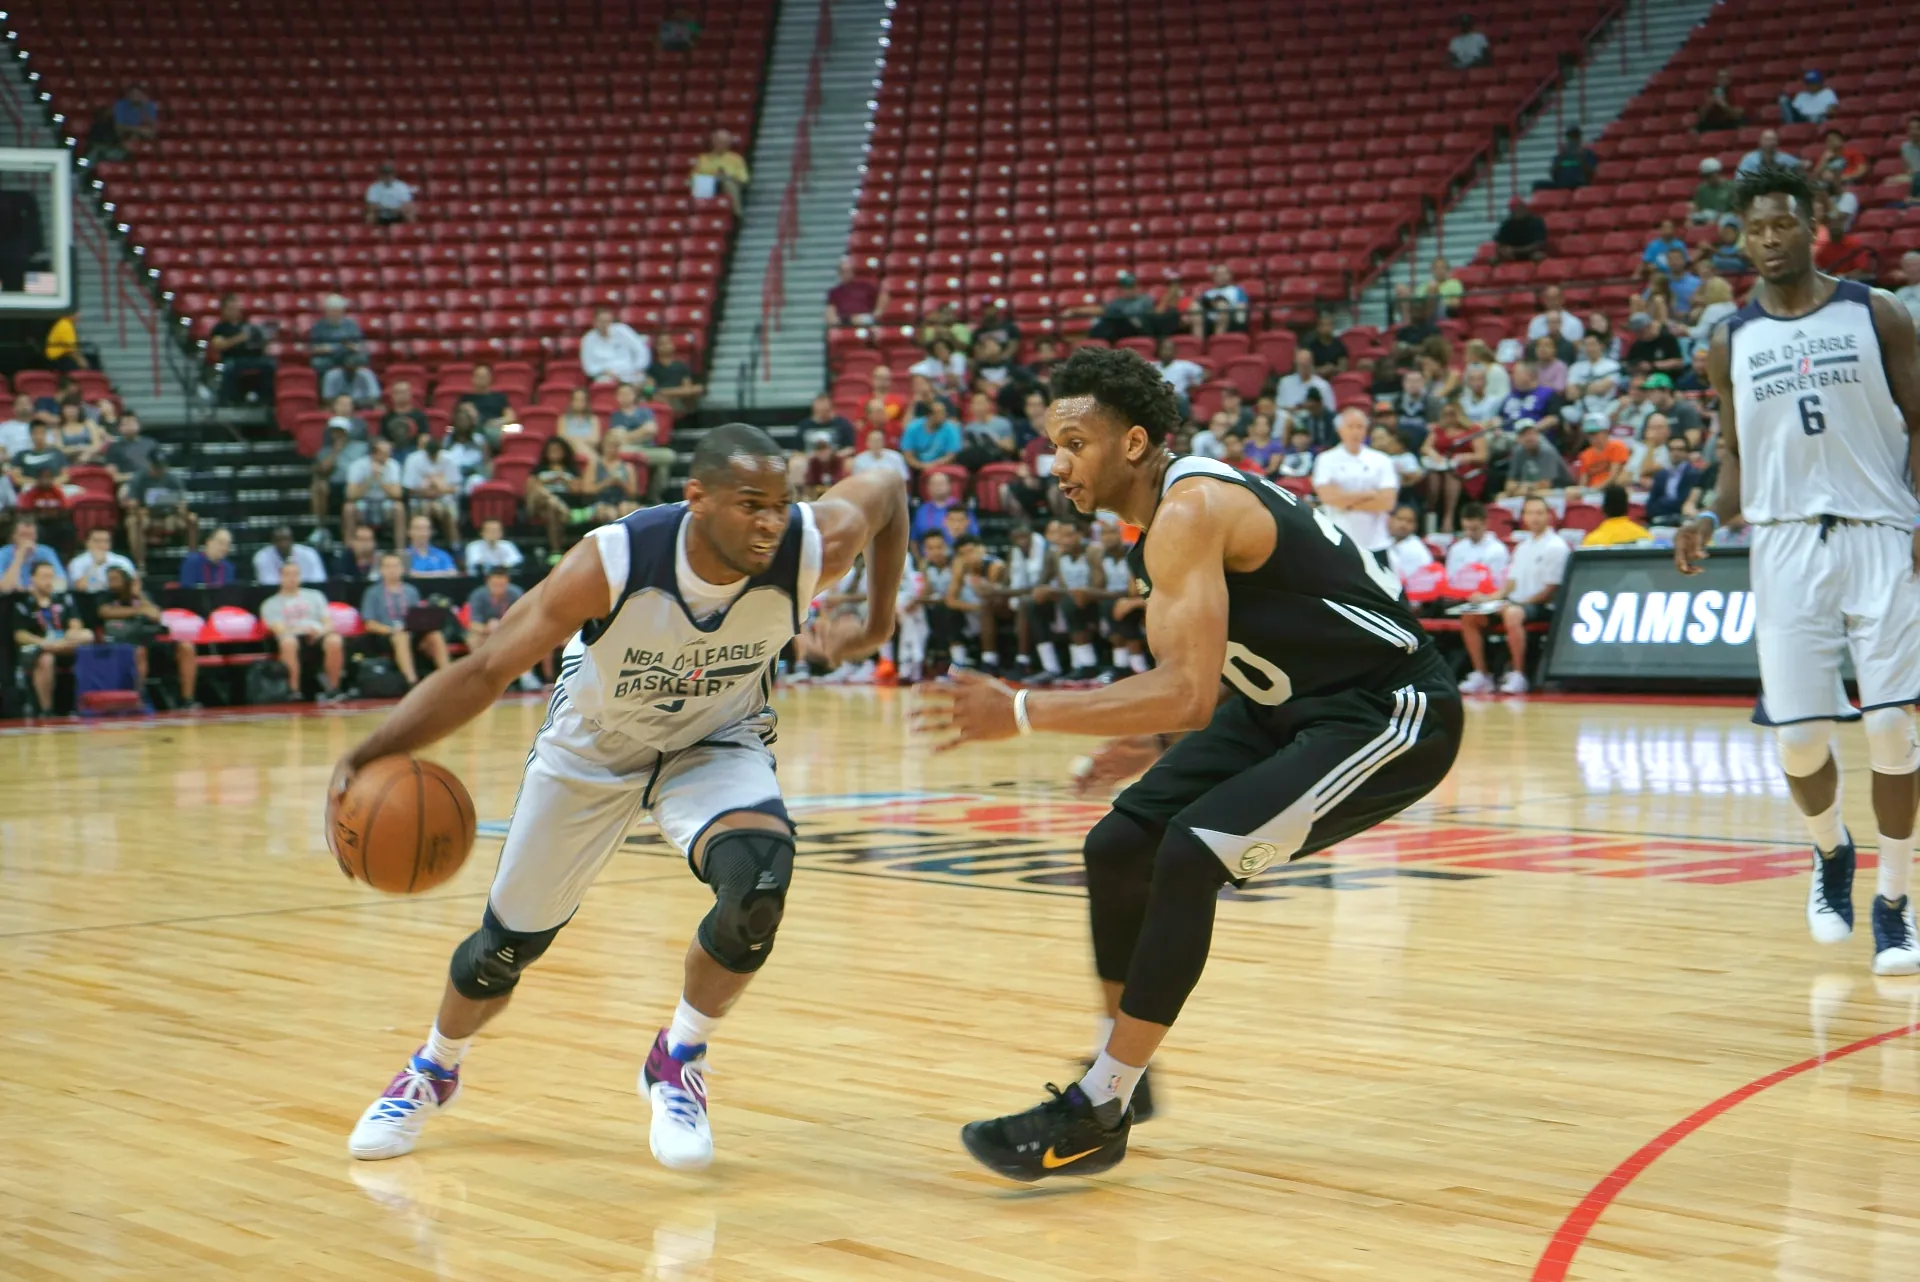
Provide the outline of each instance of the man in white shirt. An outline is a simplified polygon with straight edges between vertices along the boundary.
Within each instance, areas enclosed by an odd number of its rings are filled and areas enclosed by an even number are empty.
[[[1394,508],[1399,489],[1399,477],[1389,456],[1365,444],[1371,426],[1367,415],[1355,406],[1338,414],[1335,426],[1341,442],[1338,448],[1326,450],[1315,458],[1311,478],[1315,493],[1333,521],[1352,538],[1361,550],[1371,553],[1385,550],[1391,543],[1388,514]]]
[[[392,444],[384,437],[377,437],[371,442],[369,454],[352,462],[347,469],[347,502],[343,510],[343,527],[348,537],[361,525],[390,526],[395,547],[404,542],[406,504],[401,465],[392,457]]]
[[[484,576],[490,567],[499,566],[511,570],[521,565],[524,558],[517,546],[505,539],[502,523],[496,519],[487,519],[481,526],[480,537],[468,543],[464,553],[464,563],[469,575]]]
[[[96,528],[89,532],[84,549],[67,565],[68,589],[74,592],[104,592],[108,589],[107,572],[112,569],[120,569],[131,578],[139,578],[136,569],[128,558],[112,550],[112,532],[105,528]]]
[[[332,702],[342,697],[340,682],[344,666],[344,643],[334,628],[326,597],[316,589],[303,587],[298,566],[290,560],[282,565],[279,576],[280,590],[261,604],[260,619],[276,639],[277,658],[287,667],[289,685],[295,699],[301,698],[301,658],[318,648],[322,662],[322,686],[319,702]]]
[[[852,458],[849,466],[851,474],[857,475],[869,470],[880,469],[896,475],[904,482],[911,483],[911,471],[902,454],[888,447],[885,432],[876,429],[869,432],[866,438],[866,449]]]
[[[1606,355],[1604,346],[1598,336],[1587,336],[1581,340],[1582,356],[1568,368],[1565,396],[1569,402],[1577,404],[1583,412],[1608,413],[1619,395],[1622,368],[1619,362]]]
[[[1186,412],[1186,405],[1190,403],[1191,389],[1206,379],[1207,375],[1205,368],[1196,362],[1178,357],[1172,339],[1162,339],[1157,350],[1157,366],[1163,378],[1172,388],[1183,403],[1181,411]]]
[[[253,562],[256,583],[265,586],[279,583],[281,567],[290,561],[299,568],[301,583],[324,583],[328,577],[324,562],[316,550],[304,544],[296,544],[291,528],[283,525],[273,531],[269,545],[256,552]]]
[[[458,530],[456,502],[461,489],[463,475],[459,462],[431,432],[422,432],[418,447],[408,455],[402,469],[402,481],[412,516],[425,516],[441,525],[444,538],[450,547],[457,546]]]
[[[1497,617],[1504,627],[1512,666],[1497,688],[1505,694],[1523,694],[1529,689],[1525,671],[1527,624],[1548,620],[1571,553],[1569,545],[1552,531],[1552,514],[1544,500],[1533,496],[1524,501],[1520,524],[1531,536],[1513,549],[1507,582],[1498,613],[1462,615],[1462,640],[1474,670],[1461,685],[1462,693],[1481,694],[1495,690],[1486,660],[1486,632]]]
[[[1312,352],[1304,346],[1296,350],[1294,360],[1294,372],[1279,379],[1276,391],[1276,403],[1282,410],[1292,410],[1304,402],[1309,390],[1318,390],[1323,404],[1330,411],[1337,409],[1331,384],[1316,374]]]
[[[1227,411],[1221,410],[1214,414],[1207,427],[1194,432],[1189,442],[1189,453],[1196,457],[1218,460],[1225,458],[1225,438],[1231,434],[1231,424]]]
[[[0,422],[0,449],[10,458],[31,449],[31,429],[34,402],[31,396],[21,395],[14,398],[12,417]]]
[[[1764,166],[1777,166],[1793,168],[1801,168],[1803,164],[1799,157],[1791,153],[1779,151],[1779,135],[1774,129],[1767,129],[1760,133],[1756,149],[1745,154],[1737,166],[1737,174],[1744,175],[1756,172]]]
[[[583,370],[594,383],[639,384],[652,362],[652,351],[648,340],[624,323],[616,321],[613,309],[605,306],[595,309],[593,327],[581,338],[580,359]]]
[[[1901,277],[1905,283],[1893,293],[1896,299],[1901,302],[1915,319],[1916,325],[1920,325],[1920,251],[1907,251],[1901,258]],[[0,423],[0,431],[5,431],[10,424]]]
[[[1800,122],[1822,123],[1839,105],[1839,100],[1834,90],[1825,84],[1822,74],[1816,70],[1808,70],[1804,76],[1804,87],[1790,99],[1794,117]]]
[[[413,190],[409,185],[396,179],[394,165],[384,162],[378,169],[378,180],[369,186],[365,195],[365,221],[370,224],[385,225],[412,221],[414,217]]]
[[[1541,311],[1530,320],[1527,333],[1529,343],[1551,334],[1571,343],[1579,343],[1585,332],[1584,324],[1579,318],[1564,308],[1564,296],[1560,286],[1548,285],[1540,293]]]
[[[1510,559],[1507,547],[1487,529],[1486,507],[1479,502],[1467,501],[1462,504],[1459,511],[1460,534],[1446,548],[1446,571],[1450,582],[1456,574],[1474,565],[1483,566],[1493,577],[1496,587],[1505,581]]]
[[[1418,514],[1411,505],[1402,504],[1390,514],[1388,531],[1391,541],[1386,553],[1389,566],[1403,582],[1416,571],[1434,562],[1434,557],[1423,540],[1417,536]]]
[[[1448,46],[1453,68],[1463,70],[1482,65],[1487,61],[1489,42],[1485,34],[1476,30],[1472,15],[1462,15],[1459,21],[1460,33],[1451,39]]]

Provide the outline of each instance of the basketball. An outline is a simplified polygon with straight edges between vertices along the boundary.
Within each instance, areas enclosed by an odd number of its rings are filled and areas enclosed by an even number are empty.
[[[356,773],[333,814],[331,837],[333,853],[350,876],[386,893],[417,894],[444,883],[460,869],[471,851],[476,833],[476,813],[470,795],[456,776],[438,764],[402,755],[380,758]]]

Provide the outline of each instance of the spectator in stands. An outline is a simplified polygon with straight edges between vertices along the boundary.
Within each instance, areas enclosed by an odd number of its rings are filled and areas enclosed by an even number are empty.
[[[1311,368],[1308,372],[1317,374],[1323,379],[1346,371],[1351,359],[1349,349],[1342,339],[1335,334],[1335,318],[1331,312],[1323,310],[1316,315],[1314,328],[1307,335],[1301,348],[1296,349],[1294,367],[1296,373],[1304,370],[1298,358],[1302,350],[1311,356]],[[1325,398],[1331,401],[1330,388]],[[1304,399],[1304,390],[1300,390],[1300,399]]]
[[[1507,461],[1507,477],[1503,493],[1504,497],[1540,494],[1566,487],[1574,482],[1562,453],[1542,435],[1539,425],[1530,419],[1521,419],[1516,425],[1519,431]]]
[[[807,500],[816,499],[845,475],[846,463],[834,450],[831,438],[823,434],[815,434],[805,440],[806,448],[804,453],[795,454],[790,461],[790,480]]]
[[[1803,163],[1796,155],[1779,150],[1779,134],[1769,127],[1760,133],[1757,147],[1743,156],[1736,169],[1737,174],[1744,175],[1757,172],[1764,166],[1803,168]]]
[[[1442,405],[1442,398],[1429,389],[1424,374],[1417,367],[1401,371],[1399,392],[1393,397],[1399,426],[1403,429],[1424,429],[1440,416]]]
[[[1440,332],[1434,321],[1434,300],[1429,297],[1417,297],[1409,303],[1407,310],[1408,321],[1394,332],[1395,353],[1396,359],[1410,354],[1399,349],[1416,349]]]
[[[697,180],[701,178],[711,178],[716,192],[728,199],[737,215],[742,209],[744,194],[750,183],[750,170],[745,158],[735,149],[733,135],[726,129],[717,129],[712,133],[708,150],[696,158],[692,167],[695,195],[700,195],[702,186]]]
[[[967,357],[963,351],[957,351],[945,337],[936,336],[928,344],[926,355],[909,367],[908,374],[926,379],[935,392],[944,397],[955,396],[965,384],[967,375]]]
[[[574,388],[570,394],[567,407],[557,420],[556,435],[567,443],[583,467],[598,455],[603,434],[600,417],[592,411],[588,389],[584,386]]]
[[[1450,533],[1455,527],[1456,510],[1462,497],[1477,495],[1483,490],[1495,443],[1508,444],[1500,428],[1480,429],[1465,421],[1456,402],[1443,404],[1422,446],[1421,459],[1427,472],[1425,500],[1428,510],[1439,512],[1439,530]]]
[[[64,482],[65,473],[53,464],[41,464],[29,473],[31,483],[18,490],[15,502],[22,513],[32,513],[39,521],[43,531],[55,545],[69,546],[72,532],[70,521],[68,487]]]
[[[1837,275],[1871,282],[1875,275],[1872,250],[1862,239],[1851,231],[1845,214],[1836,209],[1829,212],[1826,227],[1828,233],[1825,244],[1817,246],[1815,253],[1815,265],[1822,271]]]
[[[1566,397],[1569,402],[1576,402],[1581,412],[1609,413],[1623,386],[1623,369],[1619,362],[1608,356],[1598,335],[1588,335],[1581,340],[1581,357],[1567,371]]]
[[[640,403],[637,386],[625,382],[615,388],[615,408],[607,422],[607,433],[619,441],[623,455],[643,458],[656,476],[649,475],[649,503],[659,503],[658,493],[662,493],[674,462],[674,452],[659,443],[659,423],[652,409]]]
[[[1329,448],[1338,441],[1333,409],[1329,407],[1319,388],[1310,388],[1301,404],[1290,411],[1276,413],[1276,436],[1284,435],[1294,427],[1307,432],[1310,440],[1319,448]]]
[[[1587,413],[1582,420],[1582,430],[1587,444],[1574,461],[1575,482],[1586,489],[1596,490],[1622,481],[1633,453],[1627,441],[1612,435],[1612,421],[1603,413]]]
[[[616,320],[614,310],[606,305],[595,308],[592,327],[581,337],[579,352],[581,366],[588,378],[595,383],[639,384],[652,363],[652,352],[648,341],[630,326]]]
[[[1536,371],[1530,362],[1515,363],[1511,376],[1512,388],[1502,407],[1501,417],[1504,430],[1510,434],[1516,434],[1521,420],[1528,419],[1534,421],[1549,440],[1555,440],[1561,431],[1564,402],[1560,394],[1538,384]]]
[[[14,398],[12,417],[0,422],[0,454],[8,458],[25,451],[31,447],[31,426],[35,416],[33,396],[22,394]]]
[[[1449,262],[1446,258],[1437,256],[1432,260],[1429,277],[1410,292],[1403,286],[1396,286],[1396,295],[1401,297],[1416,296],[1430,300],[1436,318],[1454,314],[1458,309],[1465,291],[1465,285],[1453,276]]]
[[[1162,338],[1157,347],[1157,366],[1164,380],[1173,388],[1183,417],[1190,412],[1190,398],[1192,389],[1207,379],[1206,369],[1196,362],[1178,356],[1173,338]]]
[[[54,427],[51,443],[62,452],[70,466],[94,465],[101,461],[110,439],[99,424],[85,417],[85,406],[77,399],[61,401],[59,422]]]
[[[364,583],[377,576],[379,555],[372,525],[360,525],[347,534],[344,546],[335,545],[326,557],[330,578],[353,583]]]
[[[423,602],[419,590],[404,580],[404,562],[399,552],[387,552],[381,556],[379,581],[369,586],[363,596],[360,609],[364,626],[369,634],[388,637],[395,665],[409,685],[417,684],[418,678],[414,655],[416,640],[408,629],[408,615]],[[416,645],[433,661],[436,670],[447,666],[449,659],[445,636],[435,628],[420,632]]]
[[[605,524],[615,521],[638,506],[640,494],[638,478],[632,465],[620,456],[618,443],[611,439],[603,439],[598,454],[585,465],[582,492],[592,500],[591,521],[595,524]]]
[[[1633,274],[1636,278],[1646,278],[1659,271],[1666,270],[1670,252],[1677,250],[1685,258],[1689,252],[1686,242],[1679,237],[1677,225],[1672,218],[1665,218],[1660,221],[1656,234],[1645,245],[1639,262],[1635,267]]]
[[[1663,372],[1671,376],[1683,370],[1686,363],[1681,353],[1677,338],[1667,327],[1645,313],[1636,311],[1629,319],[1629,329],[1635,336],[1625,355],[1623,363],[1632,374]]]
[[[1737,305],[1733,300],[1732,286],[1724,277],[1716,276],[1703,283],[1694,295],[1694,302],[1688,317],[1692,325],[1690,336],[1694,344],[1706,344],[1710,341],[1713,328],[1737,311]]]
[[[345,642],[334,628],[326,597],[317,589],[303,586],[300,568],[290,560],[282,565],[277,576],[280,590],[262,602],[258,616],[275,639],[275,654],[286,668],[292,699],[303,699],[301,663],[318,652],[322,667],[320,702],[333,702],[343,697],[340,682],[344,668]]]
[[[21,514],[15,520],[9,543],[0,549],[0,596],[24,591],[37,565],[44,564],[52,568],[57,588],[64,590],[67,586],[58,554],[51,548],[39,542],[39,524],[33,515]]]
[[[1909,204],[1920,197],[1920,112],[1908,115],[1906,123],[1906,135],[1899,147],[1900,164],[1904,167],[1898,175],[1899,180],[1906,185]]]
[[[1540,292],[1538,298],[1541,310],[1530,319],[1526,334],[1528,340],[1536,340],[1542,337],[1555,336],[1570,344],[1577,344],[1585,332],[1584,327],[1578,316],[1564,308],[1564,292],[1558,285],[1547,285]]]
[[[524,594],[522,589],[512,583],[507,567],[493,564],[486,568],[484,582],[474,588],[467,601],[466,638],[470,651],[478,651],[486,645],[497,630],[501,621]],[[518,682],[520,689],[529,691],[541,689],[541,681],[530,671],[520,677]]]
[[[1648,374],[1630,373],[1624,394],[1616,401],[1610,413],[1615,436],[1631,440],[1637,438],[1654,409],[1645,387]]]
[[[1335,406],[1335,397],[1331,386],[1317,371],[1315,354],[1310,346],[1302,346],[1295,350],[1293,372],[1281,378],[1276,387],[1275,397],[1277,405],[1282,410],[1291,411],[1302,405],[1310,392],[1318,392],[1323,405],[1331,407]]]
[[[1845,131],[1837,126],[1829,126],[1825,132],[1823,150],[1814,162],[1813,171],[1819,178],[1832,182],[1836,180],[1855,181],[1865,176],[1870,168],[1867,158],[1857,147],[1849,145]]]
[[[131,576],[136,572],[131,560],[112,550],[112,532],[105,528],[96,528],[88,532],[83,550],[70,561],[66,569],[66,582],[71,591],[93,593],[105,591],[107,587],[107,571],[119,567]]]
[[[1481,338],[1468,339],[1465,348],[1466,369],[1478,365],[1485,371],[1488,391],[1503,398],[1511,393],[1511,379],[1507,369],[1497,358],[1492,348]]]
[[[255,583],[265,586],[279,583],[283,566],[291,561],[298,569],[300,582],[311,584],[324,583],[328,577],[325,565],[317,551],[308,545],[296,543],[291,529],[283,524],[273,530],[270,543],[254,554],[253,564]]]
[[[1705,479],[1705,471],[1699,452],[1682,442],[1676,442],[1670,447],[1667,465],[1654,473],[1650,481],[1646,510],[1647,521],[1653,526],[1677,526],[1697,514]]]
[[[549,548],[557,551],[565,546],[563,534],[567,526],[573,522],[577,495],[581,480],[578,464],[569,445],[555,437],[543,443],[538,463],[527,482],[526,505],[529,518],[547,525]]]
[[[1629,441],[1630,459],[1620,484],[1630,488],[1639,488],[1649,484],[1654,473],[1668,466],[1671,458],[1672,424],[1666,415],[1656,411],[1649,414],[1638,441]],[[1683,440],[1680,448],[1686,448]]]
[[[105,574],[104,597],[96,606],[105,642],[132,645],[135,649],[135,665],[138,682],[143,690],[149,679],[150,649],[171,648],[180,695],[179,710],[198,710],[201,706],[194,697],[197,679],[197,649],[191,641],[175,641],[163,626],[161,608],[147,595],[131,565],[111,564]]]
[[[1515,196],[1509,203],[1509,215],[1497,226],[1494,237],[1495,258],[1498,262],[1543,261],[1548,253],[1548,231],[1544,219],[1529,208],[1523,199]]]
[[[1457,71],[1485,65],[1489,60],[1489,41],[1485,34],[1477,30],[1472,15],[1462,15],[1459,20],[1459,33],[1450,40],[1448,47],[1452,65]]]
[[[93,643],[94,633],[83,625],[74,601],[61,584],[56,565],[41,561],[31,569],[27,590],[14,601],[11,629],[20,669],[30,682],[38,715],[50,715],[53,709],[56,658],[73,654],[80,646]]]
[[[917,476],[924,468],[953,463],[964,445],[959,427],[949,420],[947,406],[943,400],[936,398],[928,403],[924,413],[912,421],[901,438],[900,451]]]
[[[145,86],[136,84],[129,87],[114,105],[113,122],[119,142],[151,142],[157,140],[157,105],[151,98]]]
[[[1692,352],[1689,367],[1675,383],[1676,389],[1683,392],[1704,393],[1710,390],[1710,382],[1707,363],[1710,350],[1706,344],[1696,346]]]
[[[469,407],[455,414],[446,437],[444,448],[459,476],[458,492],[463,495],[470,494],[476,486],[491,477],[493,452],[487,440],[478,430],[476,419]]]
[[[1692,402],[1677,396],[1674,380],[1668,374],[1656,373],[1645,378],[1644,389],[1653,413],[1666,416],[1675,433],[1691,439],[1698,439],[1704,432],[1706,424],[1701,412]]]
[[[654,345],[654,359],[648,371],[648,378],[654,388],[654,395],[678,415],[691,414],[696,408],[706,388],[695,381],[690,366],[678,358],[676,342],[670,335],[662,333]]]
[[[1724,276],[1751,274],[1753,268],[1744,251],[1744,237],[1741,225],[1735,219],[1719,223],[1715,241],[1707,251],[1707,262],[1717,275]]]
[[[1580,547],[1605,547],[1644,542],[1651,540],[1651,531],[1629,517],[1630,501],[1627,489],[1623,485],[1615,484],[1606,487],[1602,492],[1601,503],[1604,520],[1586,535]]]
[[[1011,313],[1009,301],[1004,298],[988,298],[983,300],[976,318],[972,336],[976,347],[984,340],[990,340],[1000,346],[1007,361],[1011,362],[1013,351],[1021,341],[1023,336],[1021,327]],[[977,351],[974,362],[977,367],[985,362]]]
[[[854,475],[876,469],[896,475],[904,482],[911,482],[912,472],[902,453],[888,447],[886,434],[882,429],[869,430],[865,439],[866,448],[850,460],[850,470]]]
[[[993,399],[984,392],[976,392],[969,398],[967,419],[961,424],[962,448],[956,460],[972,472],[989,463],[1009,461],[1017,456],[1012,423],[1008,418],[997,413]]]
[[[415,524],[426,519],[438,523],[451,546],[458,540],[458,497],[462,491],[464,476],[458,461],[431,432],[424,432],[418,439],[416,448],[401,467],[402,485],[406,495],[408,508]]]
[[[1212,285],[1201,293],[1187,313],[1192,333],[1197,337],[1226,332],[1246,332],[1249,301],[1245,289],[1235,282],[1230,268],[1224,263],[1212,267]]]
[[[1691,268],[1689,251],[1682,249],[1670,249],[1658,270],[1663,276],[1668,289],[1673,314],[1676,319],[1685,317],[1691,310],[1695,295],[1703,281]]]
[[[1284,453],[1285,443],[1274,435],[1273,420],[1268,414],[1256,412],[1249,427],[1248,434],[1241,447],[1243,457],[1248,466],[1247,470],[1270,476],[1274,474]]]
[[[163,454],[156,450],[147,454],[146,469],[129,480],[121,495],[130,556],[143,575],[146,570],[147,552],[151,543],[180,533],[189,544],[198,540],[198,519],[189,509],[189,497],[184,480],[169,467]]]
[[[264,326],[249,319],[237,294],[228,293],[221,296],[219,319],[210,333],[208,347],[211,357],[220,367],[219,402],[224,405],[239,405],[250,399],[268,403],[272,401],[277,363],[267,352],[278,326]]]
[[[972,329],[957,317],[953,304],[949,301],[940,301],[920,322],[915,341],[921,348],[930,348],[935,339],[944,340],[954,350],[965,351],[971,347]]]
[[[471,405],[478,416],[481,429],[494,441],[503,424],[511,419],[512,411],[508,396],[493,387],[493,373],[490,366],[476,363],[470,375],[470,389],[458,398],[456,405]]]
[[[469,542],[464,551],[464,562],[467,574],[476,576],[485,574],[495,567],[508,571],[518,568],[523,562],[523,555],[516,545],[506,539],[502,523],[496,519],[488,519],[481,524],[479,537]]]
[[[1708,156],[1699,163],[1700,180],[1696,187],[1689,209],[1689,221],[1694,224],[1716,224],[1733,215],[1733,201],[1734,183],[1724,175],[1722,162],[1716,157]]]
[[[1900,261],[1900,276],[1904,283],[1894,292],[1896,300],[1901,302],[1915,319],[1916,325],[1920,325],[1920,251],[1910,250],[1903,254]]]
[[[660,24],[658,31],[659,46],[663,51],[680,53],[689,52],[693,49],[703,26],[688,8],[679,5]]]
[[[1446,547],[1445,570],[1450,580],[1477,564],[1488,571],[1497,586],[1490,599],[1498,598],[1497,585],[1504,582],[1510,558],[1506,545],[1488,529],[1487,509],[1481,502],[1469,501],[1462,504],[1459,511],[1460,534]]]
[[[200,547],[186,556],[180,568],[178,583],[185,588],[214,588],[230,586],[238,582],[236,567],[230,558],[233,541],[230,532],[224,527],[216,527]]]
[[[1224,458],[1225,452],[1224,443],[1229,436],[1234,434],[1232,421],[1225,410],[1217,410],[1211,417],[1207,425],[1192,432],[1187,441],[1187,452],[1196,457],[1214,459]]]
[[[1399,476],[1390,458],[1367,444],[1370,426],[1367,414],[1358,407],[1350,407],[1337,415],[1336,424],[1340,446],[1320,453],[1313,461],[1311,478],[1315,494],[1333,522],[1348,534],[1364,552],[1378,552],[1390,546],[1387,515],[1394,507],[1400,487]]]
[[[380,385],[366,361],[364,334],[357,322],[347,316],[348,301],[340,294],[330,294],[323,301],[323,317],[309,330],[308,341],[310,364],[321,376],[320,391],[323,399],[330,401],[343,393],[350,394],[358,407],[370,407],[380,400]]]
[[[1570,554],[1567,543],[1552,533],[1552,514],[1544,499],[1536,497],[1524,501],[1520,523],[1530,537],[1517,543],[1511,559],[1508,577],[1498,613],[1469,613],[1462,616],[1462,639],[1474,670],[1460,688],[1468,694],[1490,693],[1494,688],[1487,665],[1485,635],[1496,619],[1505,627],[1511,668],[1499,685],[1501,693],[1522,694],[1530,687],[1524,674],[1528,624],[1550,620],[1553,599],[1561,583]]]
[[[854,258],[842,257],[837,268],[837,284],[827,294],[826,321],[827,325],[873,325],[878,313],[884,310],[887,301],[884,289],[880,283],[859,273]]]
[[[1570,364],[1561,358],[1559,347],[1564,340],[1554,335],[1544,335],[1532,341],[1531,348],[1538,385],[1566,395]]]
[[[1742,127],[1746,119],[1744,112],[1732,102],[1732,71],[1724,67],[1716,75],[1716,79],[1695,117],[1695,129],[1701,133]]]
[[[1839,104],[1838,95],[1824,80],[1822,73],[1817,70],[1808,70],[1803,76],[1801,85],[1791,93],[1783,93],[1780,100],[1783,123],[1823,123]]]
[[[1244,435],[1251,424],[1253,409],[1246,405],[1243,398],[1237,388],[1229,386],[1222,389],[1221,394],[1220,411],[1227,416],[1227,433],[1235,435]]]
[[[1578,127],[1569,127],[1565,132],[1563,143],[1550,162],[1547,180],[1535,183],[1535,190],[1550,189],[1572,190],[1588,185],[1593,181],[1599,160],[1596,151],[1584,144],[1582,130]]]
[[[10,478],[16,489],[23,492],[37,481],[40,474],[50,468],[55,472],[56,483],[64,486],[67,462],[66,456],[53,439],[50,424],[43,418],[36,416],[29,428],[29,446],[24,451],[11,455],[9,460]]]
[[[1487,372],[1485,366],[1469,365],[1465,370],[1458,400],[1463,416],[1471,423],[1483,428],[1501,421],[1505,397],[1495,395],[1487,388]],[[1542,339],[1543,346],[1551,346],[1552,339]]]
[[[404,550],[406,572],[409,577],[452,577],[460,572],[451,554],[432,543],[432,524],[426,515],[418,515],[411,518],[408,527],[408,540]]]
[[[375,526],[390,525],[395,548],[403,542],[404,523],[407,506],[401,466],[394,458],[391,443],[383,437],[371,442],[368,455],[350,463],[347,474],[346,503],[343,509],[343,526],[350,532],[362,525]]]
[[[1412,504],[1402,503],[1394,508],[1388,519],[1388,534],[1390,541],[1385,555],[1389,566],[1403,582],[1416,571],[1432,563],[1434,559],[1430,549],[1418,535],[1419,512]]]
[[[940,471],[927,476],[923,483],[924,497],[915,504],[909,536],[917,546],[928,532],[944,530],[946,517],[951,510],[966,511],[964,501],[955,495],[951,476]]]
[[[367,224],[385,226],[413,221],[416,215],[413,188],[397,178],[392,163],[383,163],[378,167],[376,180],[366,189],[364,200],[364,219]]]

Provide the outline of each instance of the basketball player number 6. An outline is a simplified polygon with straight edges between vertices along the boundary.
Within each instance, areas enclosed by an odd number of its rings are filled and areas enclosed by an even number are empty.
[[[1816,392],[1799,397],[1798,406],[1803,430],[1808,436],[1822,434],[1827,430],[1827,422],[1822,411],[1821,399]]]

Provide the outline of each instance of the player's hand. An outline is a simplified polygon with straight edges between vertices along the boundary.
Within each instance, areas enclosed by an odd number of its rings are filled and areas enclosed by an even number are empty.
[[[796,647],[801,657],[811,662],[818,661],[830,667],[838,666],[841,662],[863,657],[877,649],[877,643],[868,643],[866,621],[862,615],[848,613],[822,617],[816,620],[796,638]]]
[[[337,762],[327,788],[324,821],[324,830],[328,849],[334,856],[343,875],[353,881],[353,875],[335,844],[335,816],[356,771],[351,753]]]
[[[946,681],[920,688],[920,701],[911,720],[917,732],[935,738],[934,751],[947,752],[967,742],[1007,739],[1019,733],[1014,713],[1015,688],[1002,681],[963,669],[951,671]]]
[[[1701,572],[1700,562],[1707,558],[1709,554],[1707,545],[1711,535],[1711,526],[1697,518],[1684,523],[1676,533],[1673,546],[1676,569],[1683,574],[1693,575]],[[1916,565],[1920,565],[1920,535],[1916,535]]]
[[[1114,786],[1141,774],[1162,755],[1163,750],[1158,736],[1145,735],[1117,738],[1106,742],[1089,757],[1079,758],[1073,772],[1073,788],[1076,796],[1084,797],[1109,790]]]

